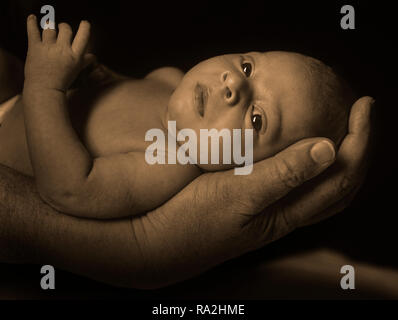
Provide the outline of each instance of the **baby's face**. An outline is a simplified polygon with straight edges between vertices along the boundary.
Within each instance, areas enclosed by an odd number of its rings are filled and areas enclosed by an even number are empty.
[[[201,129],[235,129],[253,129],[253,160],[257,161],[273,155],[287,146],[305,137],[312,136],[319,124],[317,112],[313,102],[311,88],[305,62],[306,57],[293,53],[275,51],[265,53],[253,52],[242,54],[231,54],[219,56],[203,61],[191,69],[185,76],[169,100],[167,120],[176,120],[177,131],[184,128],[194,129],[199,138]]]

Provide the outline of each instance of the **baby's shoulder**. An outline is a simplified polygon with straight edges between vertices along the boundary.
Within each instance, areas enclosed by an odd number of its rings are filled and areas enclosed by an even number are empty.
[[[178,86],[184,76],[184,72],[181,70],[177,68],[173,67],[163,67],[154,70],[147,75],[146,74],[145,79],[151,79],[165,83],[175,88]]]

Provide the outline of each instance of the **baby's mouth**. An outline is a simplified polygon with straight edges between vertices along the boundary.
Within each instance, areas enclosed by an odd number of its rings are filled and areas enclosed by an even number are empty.
[[[208,93],[206,87],[198,83],[197,83],[194,89],[194,104],[200,116],[203,117],[204,115],[205,108],[208,98]]]

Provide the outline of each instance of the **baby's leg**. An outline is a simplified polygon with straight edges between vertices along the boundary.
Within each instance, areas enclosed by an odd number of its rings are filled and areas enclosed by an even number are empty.
[[[1,103],[16,95],[22,91],[23,84],[24,78],[23,63],[17,58],[4,50],[5,49],[0,48],[0,103]]]

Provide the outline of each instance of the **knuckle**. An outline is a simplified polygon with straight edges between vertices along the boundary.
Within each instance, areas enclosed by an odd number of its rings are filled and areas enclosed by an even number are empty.
[[[274,161],[274,170],[277,177],[286,187],[290,188],[294,188],[301,184],[303,180],[303,175],[292,167],[292,166],[286,159],[282,158],[276,158],[276,161]]]

